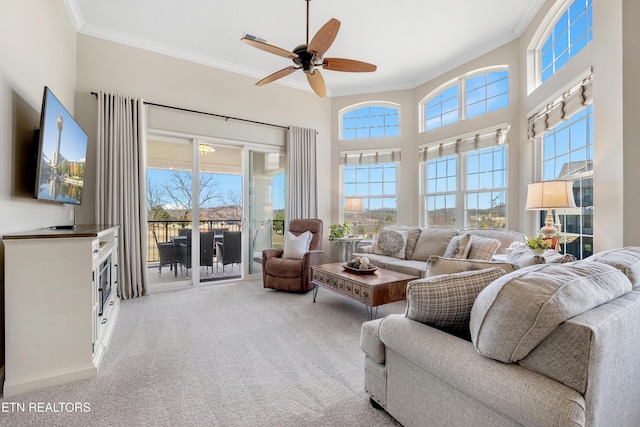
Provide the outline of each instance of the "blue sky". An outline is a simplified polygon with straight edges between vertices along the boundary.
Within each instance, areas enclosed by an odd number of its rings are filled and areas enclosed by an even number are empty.
[[[225,194],[230,190],[239,195],[242,195],[242,176],[234,174],[214,174],[216,180],[220,185],[223,190],[223,194]],[[280,209],[284,209],[285,204],[284,195],[284,174],[279,174],[274,177],[273,184],[273,207],[275,210]],[[148,169],[147,174],[148,184],[152,184],[159,188],[162,188],[162,182],[169,181],[172,171],[173,170],[153,169]]]
[[[47,159],[51,159],[52,153],[57,149],[58,137],[58,126],[57,124],[58,116],[62,115],[63,127],[60,136],[61,143],[60,148],[61,153],[67,160],[74,161],[86,160],[87,140],[87,135],[66,110],[65,108],[50,90],[46,98],[45,108],[46,112],[45,122],[41,131],[43,133],[43,151]]]

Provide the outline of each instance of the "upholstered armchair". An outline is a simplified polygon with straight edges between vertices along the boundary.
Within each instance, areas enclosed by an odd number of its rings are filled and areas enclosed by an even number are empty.
[[[269,288],[292,292],[306,292],[312,289],[311,278],[311,266],[325,263],[327,259],[322,249],[323,229],[323,222],[319,219],[295,219],[290,222],[288,231],[295,236],[299,236],[308,230],[312,234],[308,251],[302,255],[301,259],[287,258],[283,257],[284,249],[267,249],[262,251],[262,261],[263,283],[264,288]]]

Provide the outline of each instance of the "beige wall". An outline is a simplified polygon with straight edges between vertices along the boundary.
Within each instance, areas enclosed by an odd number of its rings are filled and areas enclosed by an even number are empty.
[[[0,235],[54,225],[69,223],[69,212],[71,207],[34,200],[33,196],[35,175],[33,154],[34,128],[38,127],[44,86],[49,86],[56,95],[72,114],[74,110],[74,95],[76,75],[76,34],[62,1],[36,0],[5,0],[0,3],[0,152]],[[4,366],[4,246],[0,243],[0,366]]]

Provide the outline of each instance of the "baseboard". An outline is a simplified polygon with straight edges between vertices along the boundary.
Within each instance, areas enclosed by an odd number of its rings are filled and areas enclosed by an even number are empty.
[[[70,369],[67,369],[49,373],[46,375],[40,375],[31,377],[25,380],[10,382],[5,381],[3,389],[4,397],[9,397],[37,390],[48,387],[64,384],[70,382],[93,378],[97,376],[98,371],[97,367],[90,363]]]

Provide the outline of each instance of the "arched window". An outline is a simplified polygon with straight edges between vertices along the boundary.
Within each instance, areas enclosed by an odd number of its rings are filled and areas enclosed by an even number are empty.
[[[345,140],[369,138],[395,137],[399,136],[399,105],[386,102],[375,102],[373,103],[359,104],[348,107],[340,111],[340,139]]]
[[[546,39],[543,37],[544,42],[539,49],[541,71],[541,82],[545,82],[550,77],[586,46],[592,39],[592,0],[574,0],[560,15],[558,19],[552,22],[546,33]]]
[[[420,104],[422,121],[421,122],[421,132],[430,130],[506,107],[509,103],[509,73],[507,67],[501,66],[488,69],[477,70],[459,77],[447,83],[425,97]]]

